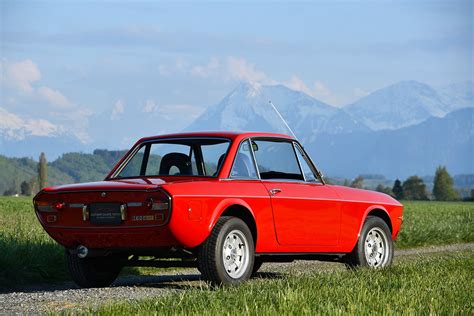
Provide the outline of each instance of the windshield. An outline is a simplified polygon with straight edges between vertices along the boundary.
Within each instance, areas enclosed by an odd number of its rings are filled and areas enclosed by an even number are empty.
[[[205,176],[216,177],[222,165],[230,143],[229,139],[215,138],[189,138],[185,139],[165,140],[145,143],[128,158],[117,170],[118,170],[113,177],[118,178],[125,178],[151,176]]]

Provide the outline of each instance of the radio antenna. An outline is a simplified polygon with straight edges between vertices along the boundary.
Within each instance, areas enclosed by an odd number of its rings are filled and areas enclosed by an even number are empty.
[[[293,137],[297,140],[299,140],[298,139],[295,134],[286,121],[278,110],[272,102],[273,101],[269,100],[269,103],[272,107],[281,120],[282,120],[286,127],[291,133]]]

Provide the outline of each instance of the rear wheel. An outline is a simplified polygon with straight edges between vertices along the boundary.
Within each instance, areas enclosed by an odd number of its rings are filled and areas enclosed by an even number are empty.
[[[380,217],[368,216],[363,227],[358,241],[352,252],[345,257],[346,264],[350,267],[355,267],[360,266],[372,268],[381,268],[392,265],[394,248],[390,230],[386,223]]]
[[[122,266],[117,262],[116,258],[106,257],[100,257],[80,258],[76,255],[70,253],[66,249],[66,261],[69,272],[74,282],[79,286],[85,288],[102,287],[106,287],[112,284],[117,277],[121,270]]]
[[[198,265],[204,279],[210,281],[215,284],[238,284],[250,278],[254,263],[254,243],[252,235],[247,225],[241,219],[234,217],[223,216],[217,222],[207,239],[200,248],[198,256]]]

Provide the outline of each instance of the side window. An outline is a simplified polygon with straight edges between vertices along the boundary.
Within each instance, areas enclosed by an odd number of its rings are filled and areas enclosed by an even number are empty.
[[[306,181],[314,182],[318,182],[317,178],[314,174],[308,163],[307,159],[303,157],[301,149],[298,145],[295,144],[295,147],[297,155],[299,161],[303,172],[306,179]]]
[[[295,153],[292,143],[283,141],[255,140],[253,147],[255,154],[261,179],[277,179],[300,180],[304,180]]]
[[[247,140],[242,142],[237,152],[233,165],[231,172],[230,177],[236,179],[258,179],[255,165],[253,159],[250,147],[249,141]]]
[[[205,145],[201,145],[201,150],[205,166],[205,174],[208,176],[216,176],[218,172],[224,161],[228,146],[229,146],[228,142],[224,142],[219,144]]]

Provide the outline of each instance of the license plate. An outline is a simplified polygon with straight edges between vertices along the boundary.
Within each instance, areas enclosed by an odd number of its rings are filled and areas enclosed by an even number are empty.
[[[116,225],[121,224],[122,221],[120,209],[120,203],[96,203],[94,204],[90,204],[89,208],[90,212],[90,220],[92,224],[105,225]]]

